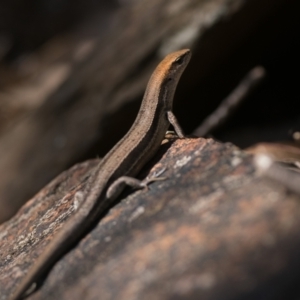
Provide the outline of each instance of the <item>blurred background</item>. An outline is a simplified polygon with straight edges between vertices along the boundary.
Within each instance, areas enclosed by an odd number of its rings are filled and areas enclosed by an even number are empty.
[[[248,72],[256,66],[262,66],[266,74],[255,89],[247,93],[237,108],[226,117],[222,125],[206,133],[223,142],[229,142],[244,148],[263,142],[295,142],[295,134],[300,129],[298,79],[299,75],[299,34],[300,30],[299,1],[268,0],[157,0],[147,1],[129,0],[109,1],[79,0],[73,1],[63,0],[23,1],[1,0],[0,5],[0,222],[7,220],[30,198],[59,173],[78,162],[104,155],[127,131],[135,118],[148,80],[157,63],[168,53],[183,48],[191,48],[193,53],[192,60],[182,78],[176,94],[174,111],[186,133],[195,135],[200,125],[238,85]]]

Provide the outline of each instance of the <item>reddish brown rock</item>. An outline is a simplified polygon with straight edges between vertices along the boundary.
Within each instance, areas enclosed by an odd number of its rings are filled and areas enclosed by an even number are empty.
[[[40,289],[29,297],[29,299],[152,299],[255,299],[283,299],[289,293],[298,294],[294,284],[299,276],[299,262],[298,257],[300,242],[299,228],[300,224],[300,196],[289,192],[279,183],[263,178],[255,172],[251,156],[231,145],[219,143],[209,139],[183,139],[163,146],[154,160],[159,160],[150,173],[165,168],[166,180],[153,183],[148,190],[133,191],[129,189],[119,198],[120,202],[116,204],[91,232],[71,251],[60,260],[51,271]],[[46,221],[45,226],[51,231],[48,236],[44,234],[34,243],[30,243],[30,238],[23,239],[25,246],[21,249],[19,236],[29,237],[33,230],[52,210],[55,202],[55,219],[63,218],[72,205],[72,200],[59,210],[61,200],[58,196],[46,211],[34,202],[47,202],[49,198],[33,200],[22,209],[15,218],[0,227],[0,233],[6,247],[1,246],[2,262],[0,279],[2,295],[8,295],[15,285],[19,282],[25,271],[34,261],[55,235],[56,230],[51,229],[51,222]],[[22,231],[18,224],[23,219]],[[17,244],[19,251],[14,250]],[[42,191],[38,195],[46,194]]]

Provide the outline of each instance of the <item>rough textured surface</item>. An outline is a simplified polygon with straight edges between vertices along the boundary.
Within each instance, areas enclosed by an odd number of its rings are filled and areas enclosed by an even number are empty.
[[[24,272],[32,262],[32,260],[38,257],[58,230],[76,210],[78,205],[74,196],[76,192],[81,189],[89,175],[90,171],[97,165],[98,160],[92,160],[74,166],[58,176],[46,186],[20,209],[15,217],[0,227],[0,261],[1,275],[0,286],[1,296],[5,295],[4,291],[12,291],[15,285],[15,281],[24,276]],[[11,279],[13,274],[14,280]]]
[[[133,192],[129,190],[130,196],[122,195],[122,199],[76,247],[59,261],[52,270],[40,290],[27,299],[100,299],[133,299],[282,299],[293,292],[293,284],[299,276],[299,262],[298,257],[300,242],[299,228],[300,224],[300,196],[288,192],[279,184],[262,178],[255,172],[252,162],[252,157],[232,145],[199,138],[179,140],[164,145],[149,166],[158,161],[151,172],[166,168],[164,175],[168,180],[153,183],[148,191],[144,190]],[[0,227],[0,231],[5,247],[1,246],[2,263],[0,273],[1,294],[3,299],[20,279],[26,269],[47,245],[56,233],[45,218],[53,209],[44,210],[50,198],[42,199],[39,195],[48,195],[50,185],[45,191],[41,191],[35,200],[31,200],[14,218]],[[15,246],[20,247],[20,235],[30,236],[37,223],[42,227],[41,219],[52,232],[31,243],[29,238],[23,238],[24,244],[16,253]],[[72,201],[68,201],[62,209],[55,212],[57,219],[62,216],[73,206]],[[79,168],[83,182],[85,168]],[[56,206],[63,200],[57,197]],[[22,223],[22,231],[18,226]]]

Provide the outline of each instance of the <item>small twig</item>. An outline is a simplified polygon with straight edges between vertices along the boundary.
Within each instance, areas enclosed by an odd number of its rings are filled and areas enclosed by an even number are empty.
[[[261,66],[256,66],[247,74],[237,87],[232,91],[230,95],[225,98],[213,113],[208,116],[197,129],[194,130],[193,135],[200,136],[205,136],[225,121],[237,107],[249,94],[255,88],[262,82],[266,75],[265,69]]]
[[[300,160],[300,146],[296,143],[273,142],[271,143],[267,142],[263,142],[251,146],[243,150],[253,155],[260,154],[264,154],[270,156],[274,161],[294,165],[298,167]]]
[[[298,194],[300,194],[300,177],[299,173],[291,170],[282,166],[274,161],[270,156],[263,154],[259,154],[254,156],[254,163],[258,172],[267,177],[277,181],[285,186],[289,190]]]

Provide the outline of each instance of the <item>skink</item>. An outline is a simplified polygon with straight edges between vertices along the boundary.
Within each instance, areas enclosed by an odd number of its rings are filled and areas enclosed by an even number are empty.
[[[14,293],[9,299],[14,300],[21,299],[24,294],[32,284],[38,280],[44,273],[50,269],[53,264],[83,236],[99,218],[103,212],[109,208],[122,190],[125,184],[131,184],[130,177],[135,176],[145,164],[157,151],[171,122],[178,136],[182,138],[183,134],[172,112],[173,100],[174,94],[179,80],[191,57],[191,53],[189,49],[185,49],[167,55],[160,63],[153,73],[148,83],[138,115],[130,130],[113,148],[101,161],[89,179],[81,197],[83,197],[82,203],[77,212],[71,217],[57,234],[20,283]]]

